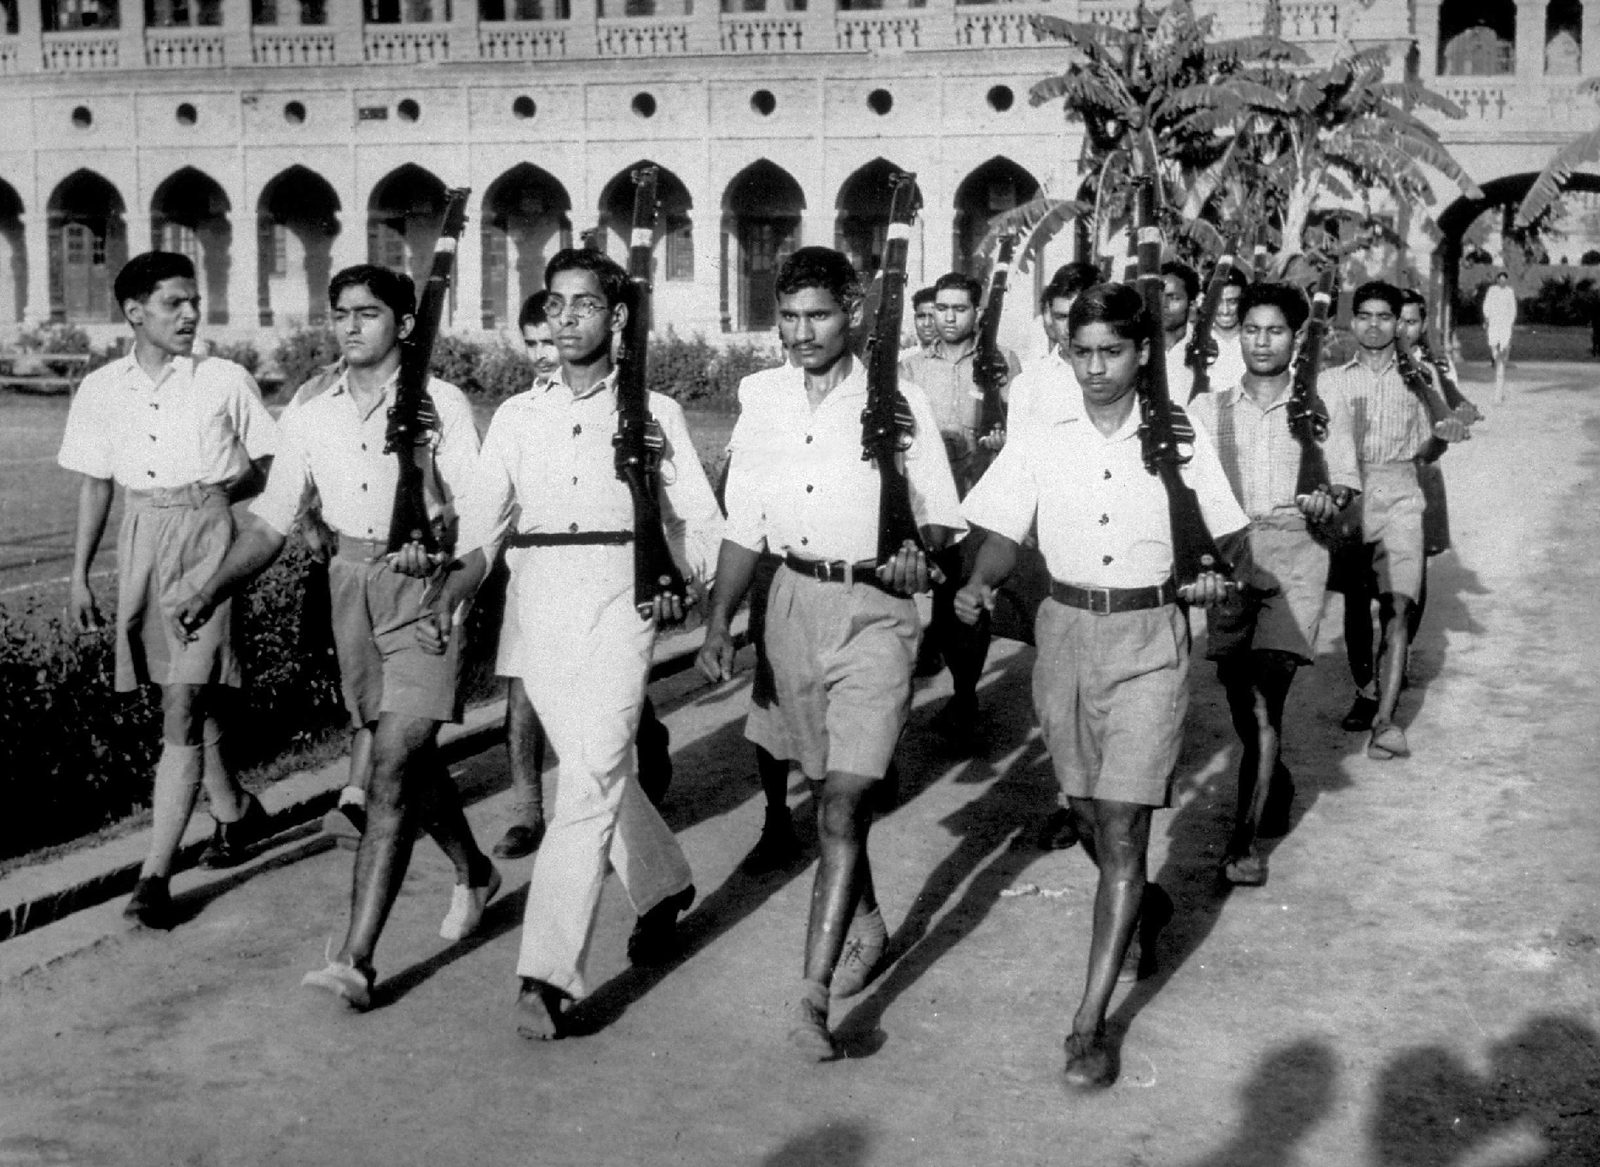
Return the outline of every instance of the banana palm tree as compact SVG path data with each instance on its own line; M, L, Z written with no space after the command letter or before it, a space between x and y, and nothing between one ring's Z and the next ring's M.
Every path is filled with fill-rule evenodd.
M1600 123L1560 147L1535 180L1516 212L1515 227L1527 230L1552 210L1563 186L1578 167L1600 158ZM1589 79L1579 86L1577 93L1592 97L1600 96L1600 79Z

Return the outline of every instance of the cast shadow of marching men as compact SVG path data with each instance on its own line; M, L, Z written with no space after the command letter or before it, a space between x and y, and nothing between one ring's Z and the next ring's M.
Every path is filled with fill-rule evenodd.
M1466 1167L1474 1162L1514 1162L1525 1167L1590 1167L1600 1160L1600 1037L1586 1021L1569 1015L1543 1014L1529 1019L1505 1039L1488 1044L1485 1072L1479 1073L1459 1052L1439 1045L1412 1047L1389 1057L1377 1074L1365 1129L1367 1160L1377 1167ZM1302 1144L1332 1111L1337 1095L1338 1056L1327 1039L1307 1037L1270 1051L1239 1088L1240 1119L1228 1142L1183 1167L1290 1167L1307 1161Z
M803 1134L792 1137L761 1160L760 1167L860 1167L867 1162L873 1141L870 1127L859 1120L853 1119L827 1123Z

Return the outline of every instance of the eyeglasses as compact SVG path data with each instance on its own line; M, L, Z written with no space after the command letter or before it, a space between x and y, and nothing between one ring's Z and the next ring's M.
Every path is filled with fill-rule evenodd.
M570 312L571 316L580 322L607 310L607 305L602 299L588 295L578 295L569 302L558 296L552 296L547 298L544 308L545 319L551 321L559 320Z

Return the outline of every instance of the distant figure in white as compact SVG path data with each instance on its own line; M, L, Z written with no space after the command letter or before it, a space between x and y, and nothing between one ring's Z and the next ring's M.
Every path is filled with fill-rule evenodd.
M1517 315L1517 302L1506 271L1499 271L1495 283L1486 290L1482 310L1487 343L1494 366L1495 380L1495 401L1503 404L1505 397L1505 376L1514 325Z

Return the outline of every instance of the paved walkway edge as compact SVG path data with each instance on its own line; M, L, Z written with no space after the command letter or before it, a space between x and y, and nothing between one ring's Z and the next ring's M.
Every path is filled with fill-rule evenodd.
M12 939L133 891L148 843L147 827L35 866L20 868L0 880L0 942ZM348 772L347 756L341 756L316 770L293 774L259 793L271 817L273 837L318 820L334 806ZM504 698L466 711L462 725L443 725L438 741L446 765L457 763L504 742ZM209 815L193 815L174 862L174 874L194 867L212 832ZM687 652L679 639L652 666L650 680L657 683L693 668L699 636ZM236 868L216 871L217 879L227 879ZM742 630L734 638L740 648L747 643Z

